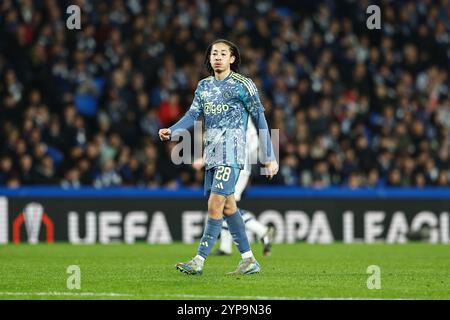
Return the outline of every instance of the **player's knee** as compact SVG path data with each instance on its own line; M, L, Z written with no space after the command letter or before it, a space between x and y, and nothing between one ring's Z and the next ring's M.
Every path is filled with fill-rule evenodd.
M223 214L219 212L215 211L208 211L208 216L213 219L218 220L223 218Z
M219 207L216 203L210 202L208 202L208 213L210 217L217 219L222 215L223 211L224 210L220 210L220 205Z
M224 211L224 215L227 215L228 216L233 214L237 212L237 208L225 208Z
M209 200L208 201L208 212L209 216L215 219L219 219L222 218L223 213L224 209L224 205L225 199L220 199L223 197L210 196Z
M224 209L223 211L225 215L230 215L234 214L237 210L237 206L235 202L227 201L225 204Z

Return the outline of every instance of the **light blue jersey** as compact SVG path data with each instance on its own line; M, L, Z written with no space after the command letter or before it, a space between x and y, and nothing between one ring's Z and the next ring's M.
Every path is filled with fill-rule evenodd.
M204 142L204 148L206 170L222 165L242 169L245 163L246 130L249 116L251 117L257 128L265 132L267 144L262 149L266 152L268 160L274 160L272 144L269 137L267 123L264 116L264 109L260 100L257 88L251 79L245 77L238 73L232 71L224 80L217 80L212 76L199 81L193 102L190 108L183 118L170 128L173 135L180 129L189 129L203 114L205 127Z

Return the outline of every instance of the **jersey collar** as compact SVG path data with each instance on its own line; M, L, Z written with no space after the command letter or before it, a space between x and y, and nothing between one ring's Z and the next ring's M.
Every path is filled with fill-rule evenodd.
M228 80L234 72L231 70L228 76L222 80L218 80L213 76L214 81L216 84L224 82Z

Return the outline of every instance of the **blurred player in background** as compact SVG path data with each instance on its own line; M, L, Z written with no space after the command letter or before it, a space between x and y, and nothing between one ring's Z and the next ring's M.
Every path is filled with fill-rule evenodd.
M251 176L251 155L256 155L258 151L258 135L255 127L249 118L246 134L246 140L247 144L246 149L246 161L243 170L241 170L239 177L236 183L234 196L237 203L239 202ZM270 256L272 244L273 243L275 230L273 226L267 226L259 222L252 214L247 211L240 209L246 228L257 236L257 239L261 241L263 245L263 256ZM233 239L229 231L228 224L224 221L222 226L222 230L220 234L220 247L210 255L220 256L232 254L232 245ZM202 158L195 160L193 166L196 170L200 170L204 167L204 162Z
M246 234L244 221L237 207L234 195L236 182L245 163L246 132L249 116L263 135L261 145L264 157L262 161L265 166L265 175L271 179L278 171L278 164L274 154L267 123L257 89L252 80L239 74L240 54L236 45L226 40L220 39L212 43L207 49L204 62L211 76L200 81L195 92L194 100L188 112L173 126L159 130L159 138L164 141L168 140L182 130L187 130L194 126L194 122L203 115L205 130L204 146L205 164L205 193L208 197L208 217L200 243L195 257L186 263L180 262L175 266L179 271L192 275L202 275L204 262L214 245L221 231L223 220L226 221L234 241L238 247L242 258L236 270L228 274L234 275L259 273L260 266L253 254Z

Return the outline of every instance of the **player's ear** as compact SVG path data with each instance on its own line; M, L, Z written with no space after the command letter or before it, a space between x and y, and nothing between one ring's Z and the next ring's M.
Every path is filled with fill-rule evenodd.
M230 60L230 64L233 64L235 61L235 56L231 56Z

